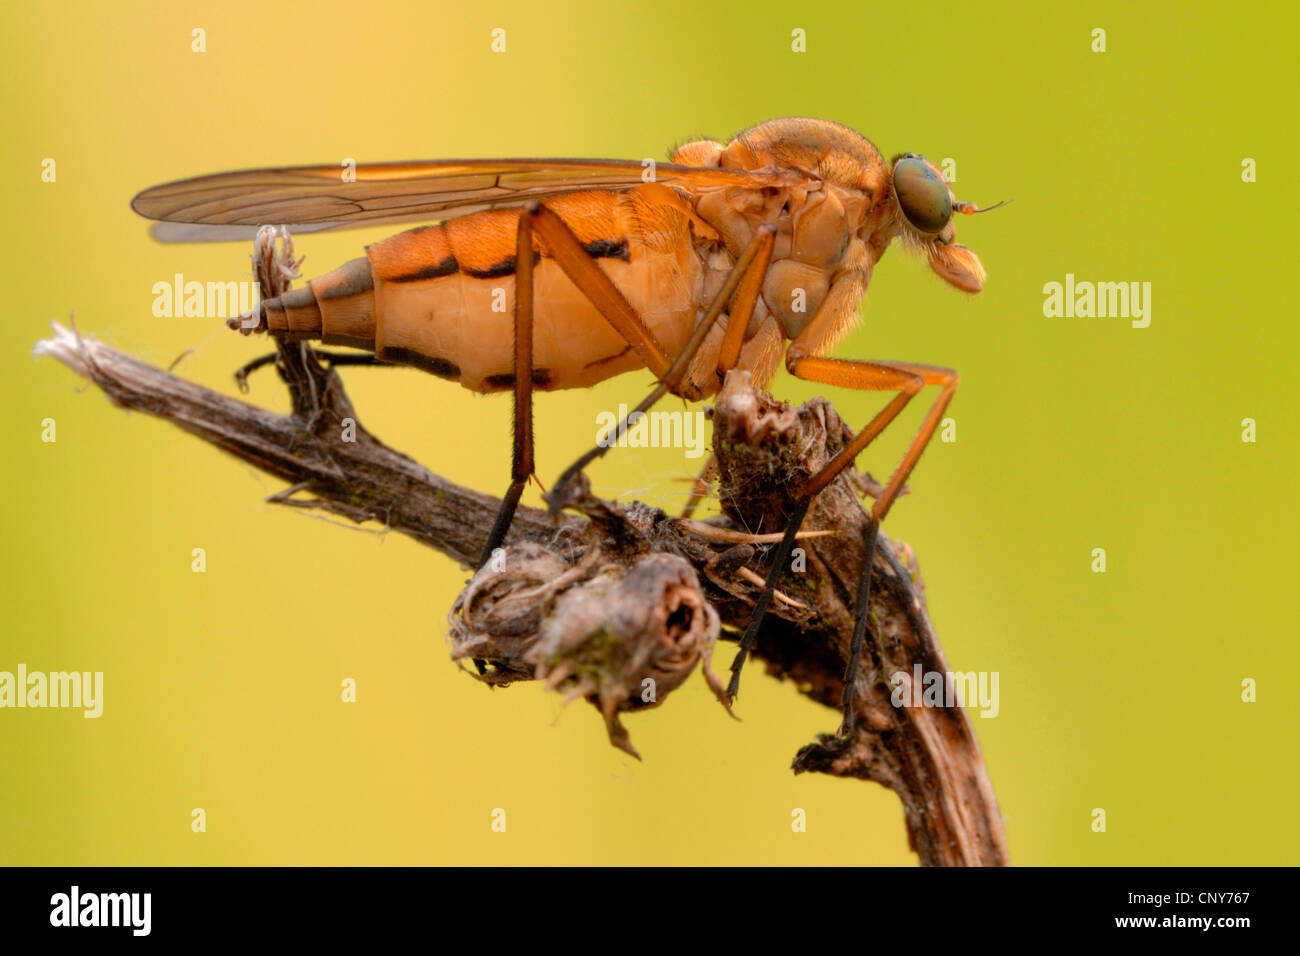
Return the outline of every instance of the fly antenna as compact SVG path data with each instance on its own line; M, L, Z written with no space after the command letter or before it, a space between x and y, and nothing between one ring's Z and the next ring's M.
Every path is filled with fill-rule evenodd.
M953 207L955 211L970 215L972 214L988 212L1011 203L1013 199L1000 201L992 206L981 208L974 203L964 202L955 202Z

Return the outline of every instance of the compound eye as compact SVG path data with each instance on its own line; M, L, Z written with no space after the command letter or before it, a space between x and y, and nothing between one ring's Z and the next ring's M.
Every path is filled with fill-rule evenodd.
M893 190L900 208L910 224L919 231L928 234L941 233L952 217L951 195L945 182L932 168L919 157L910 154L898 160L894 167L892 181Z

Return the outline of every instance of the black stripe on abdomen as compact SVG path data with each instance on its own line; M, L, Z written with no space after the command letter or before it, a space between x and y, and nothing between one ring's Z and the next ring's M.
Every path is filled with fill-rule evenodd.
M388 281L398 283L409 282L439 278L457 273L461 267L454 255L449 255L440 262L431 266L427 266L415 271L392 277Z
M385 347L379 356L382 360L390 362L410 365L431 373L441 378L453 380L459 380L462 371L457 365L445 359L426 356L409 348L399 347Z
M488 391L500 391L513 388L515 383L515 376L511 373L504 373L487 376L484 383ZM553 373L548 369L535 368L532 372L532 384L537 388L547 388L553 380Z
M516 258L512 255L497 263L486 268L473 268L462 266L453 254L434 266L427 266L415 271L392 277L388 281L398 283L410 282L440 278L459 272L473 278L482 279L496 278L516 274ZM614 258L630 262L628 241L625 237L616 240L602 239L584 244L584 249L593 259ZM540 262L540 255L534 254L534 263Z
M630 262L627 238L615 240L603 239L584 244L583 248L592 259L615 258ZM511 256L486 269L478 269L462 268L465 274L474 278L492 278L514 274L516 270L516 256ZM534 253L534 264L540 261L540 255Z
M603 239L584 244L585 251L594 259L605 258L616 258L625 261L631 261L626 237L615 240Z
M485 269L476 269L462 266L462 272L469 277L481 279L487 279L513 275L516 270L516 256L511 256ZM540 260L540 255L534 253L534 265Z

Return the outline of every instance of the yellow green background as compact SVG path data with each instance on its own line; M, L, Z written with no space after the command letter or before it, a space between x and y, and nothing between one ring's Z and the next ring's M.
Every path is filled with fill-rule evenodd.
M860 326L838 353L958 367L957 443L932 446L885 529L917 549L937 630L953 668L1000 672L1001 714L975 722L1017 864L1287 863L1296 861L1296 424L1294 266L1294 8L1284 4L697 4L371 3L7 3L0 19L5 314L0 333L3 534L0 669L104 670L105 716L93 722L72 711L0 711L0 864L580 863L911 864L897 797L875 784L790 774L790 758L836 717L752 669L733 723L696 677L661 709L626 720L644 764L609 747L596 712L527 684L492 693L450 663L444 616L468 572L409 540L342 528L262 501L280 485L157 420L119 411L57 364L28 354L54 318L163 366L188 349L179 374L234 394L231 371L266 347L208 320L152 317L153 282L246 278L244 245L159 246L127 206L137 190L165 180L247 166L474 156L652 156L700 134L721 138L776 115L812 115L854 126L890 155L907 150L956 159L958 198L1014 205L958 225L990 273L983 295L965 298L897 249L879 264ZM474 396L415 371L358 369L344 372L364 424L439 473L498 494L507 480L509 400ZM648 373L538 399L539 475L548 482L595 437L595 415L646 393ZM1152 282L1152 320L1044 318L1042 286L1069 273L1086 280ZM612 454L592 475L596 489L675 507L695 462L668 450ZM300 238L310 275L355 256L383 230ZM883 478L923 414L919 403L861 462ZM865 423L881 396L830 394L847 421ZM260 375L249 400L283 410L287 397L273 374ZM794 402L818 393L781 372L773 390ZM344 677L358 681L358 703L339 702ZM1241 182L1242 158L1258 160L1258 183ZM492 28L507 29L507 53L490 52ZM1090 572L1094 547L1107 549L1108 573ZM1258 681L1258 703L1240 701L1242 679ZM193 807L207 810L207 833L190 832ZM192 28L206 29L207 53L191 53ZM43 158L57 160L57 183L40 182ZM191 573L194 547L207 549L207 573ZM57 443L40 441L42 419L57 420ZM1258 443L1241 442L1245 417L1258 421ZM792 29L806 30L807 53L790 52ZM807 810L807 833L791 832L792 809ZM1107 53L1090 52L1095 27L1107 30ZM507 832L490 831L492 809L507 810ZM1107 833L1090 829L1096 807L1108 811Z

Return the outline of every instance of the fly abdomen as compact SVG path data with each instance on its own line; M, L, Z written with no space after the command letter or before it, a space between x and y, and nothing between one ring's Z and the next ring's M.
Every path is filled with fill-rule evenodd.
M375 352L382 360L413 365L480 393L510 390L514 381L514 320L519 210L485 211L403 233L368 247L377 317ZM533 382L537 389L583 387L641 365L639 357L564 272L540 241L534 236ZM672 253L653 255L645 247L640 223L621 194L596 191L557 196L547 204L570 228L587 253L631 299L655 335L667 332L666 345L673 348L688 335L695 307L692 300L684 322L666 322L662 303L675 289L645 294L653 285L650 273L681 272ZM680 233L687 227L684 215L680 222L656 227L656 238L676 224Z
M262 305L263 321L268 332L287 338L300 339L322 339L324 343L373 350L375 346L375 312L373 282L368 259L363 257L350 261L330 272L313 279L304 287L264 301Z
M518 210L486 211L401 233L368 247L367 254L263 304L262 328L281 337L314 339L373 351L380 361L414 366L478 392L509 391L514 385L514 313ZM688 338L697 314L703 267L690 241L690 218L682 211L641 194L649 185L627 195L597 191L556 196L547 204L571 229L589 257L606 272L668 354L676 354ZM584 387L643 365L642 359L534 237L533 383L538 390Z

